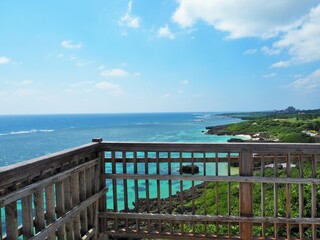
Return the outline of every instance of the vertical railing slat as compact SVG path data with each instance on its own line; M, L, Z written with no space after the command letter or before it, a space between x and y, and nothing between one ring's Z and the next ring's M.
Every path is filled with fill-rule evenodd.
M79 174L77 173L73 175L72 174L71 179L70 186L72 202L72 207L73 207L77 206L80 202L79 191L80 193L79 182ZM74 235L75 239L79 239L81 237L80 226L80 214L76 214L76 215L73 220Z
M101 151L99 155L100 161L100 185L100 189L106 187L106 181L103 176L106 172L105 165L106 165L105 156L105 152L103 151ZM106 195L103 195L99 200L99 212L105 212L106 210ZM107 227L107 223L104 218L100 219L99 218L100 222L99 230L104 233L104 229Z
M55 214L54 191L54 184L50 185L45 188L46 204L46 224L47 226L54 222L55 220ZM56 237L55 233L53 233L48 236L48 239L51 240L55 240L56 238Z
M265 184L263 183L261 183L261 215L263 217L265 217L265 204L266 206L265 199ZM261 158L261 174L260 172L261 177L265 177L265 157L264 154ZM265 238L265 233L266 227L265 223L262 223L262 237Z
M317 216L317 185L313 183L312 182L311 201L312 201L311 208L311 216L312 218L316 218ZM312 156L312 178L317 178L317 156L318 155L314 154ZM317 226L316 224L312 224L312 238L313 240L317 239Z
M65 211L68 211L72 209L72 198L71 193L70 178L66 178L64 181L64 187L65 205ZM73 222L74 221L70 220L66 223L66 233L67 239L74 239L74 231Z
M43 190L41 190L34 193L34 197L35 215L35 226L36 232L40 232L41 230L45 228L45 224L44 209L44 201Z
M304 214L303 215L304 209L304 185L302 184L300 184L298 185L299 189L299 218L303 218ZM299 168L299 178L304 178L303 169L303 164L304 160L302 154L298 160ZM303 225L301 224L299 224L299 233L300 239L303 239Z
M240 183L239 186L239 194L240 212L240 216L247 217L252 217L253 211L253 188L252 183ZM239 169L240 176L252 176L253 172L253 166L252 151L247 149L245 149L241 151ZM252 223L248 222L244 222L240 223L240 237L243 239L247 240L252 239L253 234L252 229Z
M10 240L14 240L18 239L18 230L17 211L17 203L15 202L13 202L5 206L6 225L7 235L7 239Z
M135 207L137 214L140 210L139 197L138 184L138 180L134 180L134 184L135 198ZM134 174L137 175L138 173L138 168L137 157L137 153L135 150L134 155ZM136 230L138 233L139 229L139 219L136 219Z
M79 184L80 192L79 196L80 198L80 202L82 202L86 200L86 177L85 170L79 173ZM81 233L81 235L83 235L87 233L88 229L88 221L87 212L87 208L84 209L84 210L80 212Z
M64 190L64 186L63 181L60 181L56 183L56 210L57 216L58 218L62 216L65 212L65 203ZM62 239L64 240L66 238L65 229L65 225L63 225L63 226L59 228L57 232L58 234L58 238L59 240Z
M291 185L290 183L286 183L286 218L290 218L291 216ZM291 175L291 155L289 154L286 159L286 174L289 179ZM287 239L291 239L291 226L288 222L288 224L286 224Z
M34 235L33 224L32 202L32 195L30 195L23 198L22 199L22 217L23 231L23 235L24 239L28 239L32 237Z
M157 179L157 209L158 207L157 212L160 213L161 213L161 196L160 185L160 181L161 180ZM160 167L159 156L159 152L156 152L156 174L159 175L160 175ZM161 220L159 220L158 223L158 230L160 234L161 232Z
M278 216L278 183L274 183L274 218L277 218ZM278 176L278 158L276 154L274 154L274 177L277 178ZM278 224L276 223L274 223L274 238L278 239Z
M90 167L85 170L86 178L86 199L88 199L91 195L92 197L92 168ZM87 207L88 214L88 228L91 229L89 228L93 227L93 207L92 205Z

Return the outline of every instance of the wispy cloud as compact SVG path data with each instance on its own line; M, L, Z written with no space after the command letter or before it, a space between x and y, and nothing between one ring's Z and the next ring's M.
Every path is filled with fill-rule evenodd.
M80 82L76 82L68 84L69 87L81 87L91 85L95 83L94 81L78 81Z
M187 80L183 80L179 83L186 85L190 84L189 83L189 81Z
M63 61L68 61L73 62L79 67L84 67L88 65L92 64L92 61L86 61L79 58L73 55L66 55L62 53L61 53L57 55L57 58Z
M248 49L242 54L247 55L253 55L257 53L257 49Z
M304 77L300 78L289 84L288 87L298 90L308 91L312 91L316 89L320 88L320 69L318 69L306 77Z
M265 74L264 73L263 78L272 78L277 76L277 73L273 73L275 72L271 73Z
M129 73L124 70L119 68L115 68L115 69L108 70L104 69L101 69L101 76L106 77L125 77L129 76Z
M25 80L21 81L5 81L5 84L17 86L24 86L33 84L33 81L29 80Z
M264 54L269 56L273 55L277 55L281 53L281 49L270 48L266 46L264 46L261 48L261 52Z
M164 37L172 39L176 38L175 37L175 36L171 31L168 26L169 25L165 25L165 26L159 28L158 32L158 36L160 37Z
M121 86L117 84L112 83L107 81L103 81L98 83L95 85L96 88L101 90L105 90L111 95L115 96L119 96L124 94L124 92Z
M131 28L138 28L140 25L140 18L133 15L132 14L131 12L132 8L132 2L131 0L128 4L128 7L126 13L121 17L119 21L119 25L124 26Z
M286 67L294 65L312 62L320 60L320 37L320 3L317 7L313 8L305 18L301 22L301 24L285 33L280 39L273 44L273 48L277 50L288 49L288 51L290 58L287 60L280 61L272 65L274 67Z
M7 64L11 62L11 59L7 57L3 56L0 56L0 64Z
M83 46L81 42L77 43L73 43L73 41L71 40L65 40L61 42L61 46L68 49L79 49Z

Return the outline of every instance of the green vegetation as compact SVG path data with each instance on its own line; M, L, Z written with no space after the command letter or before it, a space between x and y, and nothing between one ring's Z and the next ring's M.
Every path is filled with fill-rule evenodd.
M207 183L206 198L203 193L204 189L196 189L202 192L194 201L196 214L205 214L204 210L205 200L206 199L207 210L206 214L211 215L229 215L228 210L228 187L230 190L230 215L239 216L239 183ZM311 184L306 184L302 185L296 184L278 184L278 217L286 217L286 204L287 200L286 195L286 191L290 191L290 200L291 204L290 213L290 217L299 217L299 186L302 190L304 195L304 204L303 217L311 217L311 201L307 201L311 198ZM275 213L274 206L274 184L270 184L264 183L265 195L265 217L273 217ZM261 199L261 183L253 183L253 197L254 216L262 216ZM304 164L303 171L304 177L311 177L312 175L311 164ZM274 225L270 225L266 227L266 235L272 237L274 233ZM299 167L297 166L291 168L291 177L299 177ZM219 234L223 235L227 235L227 225L220 224L219 227ZM279 237L286 237L286 232L284 226L278 226L278 233ZM304 226L304 234L306 238L310 238L311 234L311 226ZM265 177L273 177L274 175L273 168L267 168L265 171ZM254 226L254 234L257 236L261 235L262 227L260 226ZM278 177L287 177L286 169L278 169ZM208 224L208 231L212 233L216 233L216 225L212 224ZM239 226L235 225L231 227L231 234L237 234L239 230ZM298 227L293 225L292 228L293 236L299 237L298 234ZM320 197L318 194L317 205L318 217L320 213ZM192 205L192 200L190 200L186 203L183 204L191 209ZM186 231L191 231L194 226L186 225ZM318 178L320 174L320 164L318 164L317 171ZM260 176L260 171L255 171L254 176ZM196 231L201 232L203 227L196 227ZM320 187L318 184L316 191L320 193ZM218 193L218 201L216 201L216 193Z
M314 116L311 118L301 118L301 116L296 116L289 118L273 118L269 117L265 118L259 118L255 120L251 120L235 124L231 124L227 126L227 130L231 132L236 134L252 132L255 133L264 132L268 134L268 139L277 139L282 142L286 142L309 143L316 142L315 138L303 132L304 131L311 131L311 133L318 133L320 130L320 116Z

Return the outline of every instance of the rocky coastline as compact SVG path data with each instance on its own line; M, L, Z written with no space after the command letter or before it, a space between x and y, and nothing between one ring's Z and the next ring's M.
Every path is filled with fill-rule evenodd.
M230 142L274 142L274 140L270 138L269 134L266 132L262 132L242 131L232 131L228 130L228 125L221 125L217 126L207 126L206 128L207 132L205 132L205 134L222 136L223 135L230 136L231 138L227 141ZM244 139L237 137L242 135L249 136L249 139Z

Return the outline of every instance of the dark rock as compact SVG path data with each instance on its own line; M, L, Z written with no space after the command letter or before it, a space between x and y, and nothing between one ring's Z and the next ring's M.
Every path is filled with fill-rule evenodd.
M186 165L182 166L183 167L179 169L180 173L196 174L199 173L199 167L196 165Z
M226 141L228 142L244 142L244 140L239 138L231 138Z

